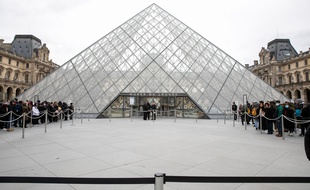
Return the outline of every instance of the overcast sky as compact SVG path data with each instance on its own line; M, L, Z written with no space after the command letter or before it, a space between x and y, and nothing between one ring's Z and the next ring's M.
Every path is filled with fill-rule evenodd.
M266 47L267 43L277 38L284 38L289 39L297 52L302 51L308 51L310 46L310 25L309 14L310 0L189 0L112 0L0 0L0 39L4 39L6 43L10 43L16 34L31 34L41 39L42 43L46 43L50 51L50 57L55 63L62 65L96 41L110 32L153 3L155 3L220 48L242 64L253 64L253 60L259 60L258 54L262 47Z

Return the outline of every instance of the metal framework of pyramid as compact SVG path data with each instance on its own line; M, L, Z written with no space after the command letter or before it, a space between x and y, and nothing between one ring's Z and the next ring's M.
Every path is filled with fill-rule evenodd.
M202 112L207 115L216 112L230 109L233 102L243 103L243 95L246 94L249 102L264 100L277 100L286 101L286 97L249 71L244 66L199 34L154 3L106 35L74 57L44 79L20 95L19 99L26 100L32 100L37 94L40 100L73 102L76 107L84 108L86 113L100 114L109 107L121 93L134 94L184 94L189 97Z

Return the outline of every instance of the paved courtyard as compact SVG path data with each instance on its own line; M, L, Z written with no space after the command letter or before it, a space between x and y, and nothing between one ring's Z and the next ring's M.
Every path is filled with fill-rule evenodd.
M296 134L292 137L286 136L285 140L255 130L252 126L248 126L247 130L238 122L234 127L232 121L214 120L176 119L165 119L159 118L155 121L145 121L140 118L132 119L92 119L74 120L74 127L71 121L64 121L61 128L59 123L48 124L46 134L44 125L25 129L25 139L22 138L22 130L16 127L14 132L0 131L0 176L83 177L154 177L155 173L165 173L170 176L176 175L183 176L310 176L310 163L306 158L304 150L303 138ZM230 184L176 183L165 183L164 190L227 189L239 190L248 189L289 189L310 190L310 184L246 184L234 183ZM107 189L134 190L154 189L154 185L92 185L62 184L0 184L0 190L40 190L44 189L71 190Z

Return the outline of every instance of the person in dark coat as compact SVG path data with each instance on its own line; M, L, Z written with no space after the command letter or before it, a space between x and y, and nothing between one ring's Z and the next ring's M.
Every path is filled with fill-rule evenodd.
M310 119L310 104L308 104L302 108L301 111L301 116L302 120L305 120L302 122L306 122L301 124L300 123L301 129L301 133L300 135L302 138L305 134L305 130L307 130L310 123L308 122Z
M232 109L234 116L234 120L237 120L237 104L236 106L235 102L233 102Z
M307 130L307 131L305 135L304 142L306 155L309 161L310 161L310 130Z
M267 101L265 104L265 116L266 120L265 118L266 125L268 132L267 134L273 134L273 125L274 121L272 120L274 115L274 110L271 108L269 103Z
M147 115L148 107L146 101L143 106L143 120L147 120Z
M150 110L151 106L149 102L147 102L147 119L150 120Z
M295 124L291 121L289 121L295 119L294 113L295 113L294 109L291 107L290 106L288 102L286 102L284 107L283 114L283 115L287 117L289 119L284 118L284 128L288 129L289 135L289 136L293 136L294 128L295 128Z
M6 128L7 124L6 122L8 121L8 115L5 115L8 113L7 108L7 107L2 100L0 103L0 128L1 130L5 128Z

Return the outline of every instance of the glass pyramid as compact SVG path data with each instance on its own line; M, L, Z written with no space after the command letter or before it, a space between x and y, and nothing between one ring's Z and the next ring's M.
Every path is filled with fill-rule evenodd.
M128 107L128 97L144 97L144 101L151 97L170 97L172 103L176 109L178 97L186 97L186 102L190 102L189 105L193 105L207 116L213 113L230 110L232 102L243 103L243 95L246 94L249 102L264 100L287 100L285 96L280 93L249 71L242 65L202 36L155 4L154 3L106 35L74 57L47 77L20 95L19 99L26 100L32 100L36 95L40 100L73 102L76 108L81 108L86 113L91 113L98 116L107 111L109 107L117 104L121 107ZM141 100L134 104L140 105ZM167 100L159 99L158 102Z

